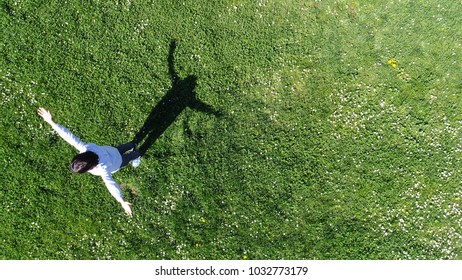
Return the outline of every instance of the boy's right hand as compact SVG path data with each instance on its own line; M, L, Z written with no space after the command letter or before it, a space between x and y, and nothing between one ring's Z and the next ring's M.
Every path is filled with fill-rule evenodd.
M50 124L53 123L52 118L52 116L50 112L45 109L41 107L40 107L37 112L38 112L38 115L42 117L46 122Z

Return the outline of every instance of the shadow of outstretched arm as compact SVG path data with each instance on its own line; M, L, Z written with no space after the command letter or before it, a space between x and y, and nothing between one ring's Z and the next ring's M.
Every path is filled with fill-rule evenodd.
M176 47L176 41L171 41L169 50L169 54L167 59L169 72L171 80L171 87L160 101L156 105L153 109L140 130L135 136L133 141L137 143L143 142L139 147L140 154L145 155L147 151L154 143L176 119L182 113L186 107L209 114L221 116L220 112L216 110L211 106L197 99L195 94L195 90L197 83L197 77L193 75L188 76L182 80L178 75L174 66L174 54Z
M168 64L168 68L171 80L172 86L173 86L178 79L178 75L174 67L174 54L176 47L176 41L172 40L169 47L169 54L167 60Z

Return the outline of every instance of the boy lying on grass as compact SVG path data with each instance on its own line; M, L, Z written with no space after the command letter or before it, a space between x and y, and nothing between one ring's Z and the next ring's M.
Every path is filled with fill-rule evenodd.
M62 138L80 152L71 160L70 169L76 173L90 173L96 176L101 176L107 188L113 197L121 204L127 215L132 216L131 204L123 200L123 195L120 188L113 178L111 174L117 171L132 162L133 168L139 165L141 153L136 150L136 143L131 143L123 144L117 147L107 146L101 146L91 143L85 143L71 133L69 130L53 121L50 112L43 108L39 108L38 113L58 134Z

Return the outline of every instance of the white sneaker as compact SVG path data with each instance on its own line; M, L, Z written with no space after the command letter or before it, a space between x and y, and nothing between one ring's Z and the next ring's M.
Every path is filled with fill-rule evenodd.
M140 162L141 157L139 157L135 159L131 162L131 165L135 168L139 166L141 162L141 160Z

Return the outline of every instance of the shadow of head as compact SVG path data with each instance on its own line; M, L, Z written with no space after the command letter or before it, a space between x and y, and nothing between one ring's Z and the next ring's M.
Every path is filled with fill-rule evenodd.
M167 97L169 94L171 98L180 104L185 106L189 106L189 105L196 97L195 89L197 85L197 76L190 75L184 79L177 79L172 85L171 89L167 93Z

